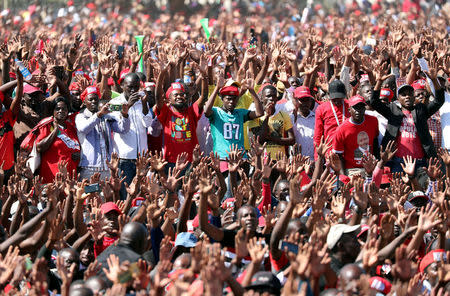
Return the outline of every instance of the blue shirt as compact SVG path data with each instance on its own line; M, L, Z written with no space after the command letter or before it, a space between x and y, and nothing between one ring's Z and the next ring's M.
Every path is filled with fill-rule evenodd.
M243 128L244 122L250 120L249 115L250 111L245 109L234 109L233 112L227 112L221 108L213 107L212 109L212 113L209 117L211 133L213 140L213 151L218 154L221 159L224 159L228 157L227 151L230 151L230 147L233 143L240 149L245 150L244 145L244 133Z
M106 160L110 161L110 157L113 151L112 132L121 133L127 133L130 128L130 120L120 115L118 116L110 114L106 114L100 118L96 114L92 114L89 110L85 109L75 116L75 121L78 137L81 147L81 158L79 166L82 167L93 167L103 169L107 169L106 164Z

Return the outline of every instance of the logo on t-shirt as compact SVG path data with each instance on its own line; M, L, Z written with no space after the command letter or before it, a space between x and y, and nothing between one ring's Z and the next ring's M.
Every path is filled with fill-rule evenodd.
M415 139L417 136L417 130L412 116L411 113L405 113L405 115L403 118L403 120L399 130L400 131L400 135L402 138L406 138Z
M192 137L191 133L189 120L185 117L181 118L173 116L171 118L171 135L173 139L177 142L186 142L191 141L191 137Z
M370 153L370 141L369 136L366 131L362 131L358 133L357 137L357 141L358 147L354 152L354 159L356 164L362 164L362 158Z

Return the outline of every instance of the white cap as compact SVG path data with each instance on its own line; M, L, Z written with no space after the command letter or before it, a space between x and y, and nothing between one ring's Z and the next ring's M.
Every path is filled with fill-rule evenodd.
M327 236L327 243L328 247L331 251L340 239L343 233L351 233L357 230L361 227L360 225L356 225L352 226L345 224L337 224L332 226L331 226L330 230Z

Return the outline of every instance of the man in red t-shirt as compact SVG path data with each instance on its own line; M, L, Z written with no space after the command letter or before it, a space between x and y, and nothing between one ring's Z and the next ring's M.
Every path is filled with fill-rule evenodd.
M181 83L173 83L166 93L166 98L170 104L165 103L161 95L162 91L162 85L157 85L156 105L154 109L158 119L163 127L163 150L165 159L169 164L169 168L174 166L178 155L184 152L188 153L188 161L192 162L193 151L198 142L196 132L197 124L203 112L203 106L207 97L207 83L205 79L202 79L202 93L199 99L189 106L189 99L186 94L184 87Z
M329 90L330 100L319 105L316 110L314 136L314 146L317 147L320 143L322 136L325 140L328 136L332 141L336 130L350 115L348 109L348 102L345 101L346 95L346 89L344 83L339 80L333 80L329 86Z
M349 99L350 113L351 117L337 128L333 144L333 150L340 156L342 163L342 169L341 174L351 175L357 173L364 174L364 171L362 161L363 157L373 153L374 143L378 135L378 121L376 117L365 115L365 111L366 105L365 100L361 95L356 95Z

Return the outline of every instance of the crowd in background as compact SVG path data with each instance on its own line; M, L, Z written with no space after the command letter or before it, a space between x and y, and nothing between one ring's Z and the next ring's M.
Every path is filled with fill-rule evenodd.
M95 1L81 6L69 0L66 7L56 8L32 4L25 10L4 10L0 15L1 100L0 133L0 288L3 295L450 295L450 44L450 5L444 1L371 1L298 4L294 1L219 1L210 5L190 1L184 9L145 2L133 2L124 7L115 2Z

